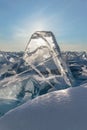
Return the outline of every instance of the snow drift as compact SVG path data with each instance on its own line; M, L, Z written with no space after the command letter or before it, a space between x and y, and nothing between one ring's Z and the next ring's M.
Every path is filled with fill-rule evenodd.
M0 130L87 130L87 84L82 85L82 86L74 88L70 88L66 90L63 90L52 92L48 94L38 97L35 99L29 102L28 102L21 106L13 110L8 113L3 117L0 120Z

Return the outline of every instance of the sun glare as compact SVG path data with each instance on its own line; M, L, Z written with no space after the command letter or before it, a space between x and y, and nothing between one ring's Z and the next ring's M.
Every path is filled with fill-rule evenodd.
M32 33L34 33L36 31L41 31L46 30L47 26L46 28L46 22L44 21L38 20L37 22L33 22L32 25Z

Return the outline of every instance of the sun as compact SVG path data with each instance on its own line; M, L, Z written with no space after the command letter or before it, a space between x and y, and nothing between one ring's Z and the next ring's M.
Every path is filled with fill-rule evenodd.
M42 20L37 19L39 20L32 23L32 33L36 32L37 31L42 31L47 30L47 25L46 21Z

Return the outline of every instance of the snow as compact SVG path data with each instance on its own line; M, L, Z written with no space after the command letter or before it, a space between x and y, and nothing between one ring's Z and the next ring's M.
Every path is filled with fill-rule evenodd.
M21 106L11 111L4 116L0 119L0 130L59 130L87 130L87 84L85 84L79 87L66 89L66 90L55 91L45 95L37 97L37 98L29 102L28 102Z

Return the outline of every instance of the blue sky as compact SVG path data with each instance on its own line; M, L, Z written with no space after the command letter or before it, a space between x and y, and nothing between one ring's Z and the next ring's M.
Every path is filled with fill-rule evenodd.
M53 31L60 46L62 50L69 50L74 51L72 50L79 51L87 51L87 0L0 0L0 48L1 50L10 51L17 51L24 50L29 39L32 33L39 30L49 30Z

